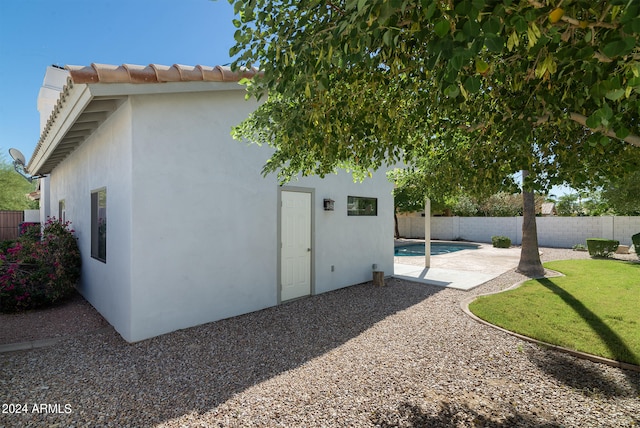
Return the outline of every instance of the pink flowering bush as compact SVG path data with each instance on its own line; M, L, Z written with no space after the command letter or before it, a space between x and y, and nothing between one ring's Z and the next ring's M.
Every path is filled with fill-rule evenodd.
M40 237L38 224L25 227L21 236L9 247L0 251L0 312L12 312L40 307L53 304L70 295L74 290L80 276L81 260L78 246L69 222L62 223L53 218L47 221Z

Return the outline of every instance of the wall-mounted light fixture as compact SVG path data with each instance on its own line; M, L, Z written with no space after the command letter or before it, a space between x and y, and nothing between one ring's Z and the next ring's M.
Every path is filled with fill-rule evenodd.
M334 200L326 198L323 201L324 210L327 211L334 211Z

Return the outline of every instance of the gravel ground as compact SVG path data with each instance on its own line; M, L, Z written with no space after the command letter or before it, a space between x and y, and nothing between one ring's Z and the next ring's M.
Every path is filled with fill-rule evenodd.
M187 426L344 427L470 427L633 427L640 426L640 374L579 359L534 345L471 320L460 310L460 301L472 295L503 289L524 278L513 270L469 292L388 279L386 288L363 284L241 316L128 345L112 329L75 337L48 348L0 354L0 394L3 403L0 426L44 426L183 427ZM545 248L542 259L582 257L583 253Z
M53 308L10 314L0 314L0 345L45 339L58 338L91 332L109 325L80 294L74 294L73 296Z

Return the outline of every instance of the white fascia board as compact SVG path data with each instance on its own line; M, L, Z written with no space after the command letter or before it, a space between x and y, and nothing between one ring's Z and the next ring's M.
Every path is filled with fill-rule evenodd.
M29 172L37 172L55 149L61 140L69 129L91 101L93 97L87 85L75 85L68 95L62 108L58 111L56 120L54 119L53 126L49 128L46 136L35 156L29 163Z

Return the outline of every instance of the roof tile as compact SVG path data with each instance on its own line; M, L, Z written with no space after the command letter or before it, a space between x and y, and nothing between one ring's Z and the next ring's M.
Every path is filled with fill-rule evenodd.
M244 78L250 78L260 74L256 68L242 70L235 72L225 66L217 66L213 67L200 65L192 66L175 64L171 66L152 64L146 66L130 64L114 65L93 63L89 66L68 65L64 67L69 73L66 85L62 89L58 100L53 109L43 130L27 168L29 170L36 156L40 151L45 140L61 113L61 109L66 102L75 84L98 84L121 83L146 84L153 83L202 81L209 82L237 82Z
M157 83L158 81L157 76L155 71L152 67L148 66L137 65L129 64L123 64L123 68L128 72L129 76L129 81L132 83Z
M151 64L150 67L154 69L159 82L163 82L180 81L180 74L178 70L174 67L170 66L155 64Z
M200 65L192 66L176 64L171 66L152 64L146 66L130 64L114 65L93 63L89 66L80 66L68 65L64 68L69 71L72 82L78 84L109 83L148 83L171 82L203 81L222 82L236 82L245 77L254 77L257 73L257 69L245 70L236 73L228 67L218 66L213 67Z

